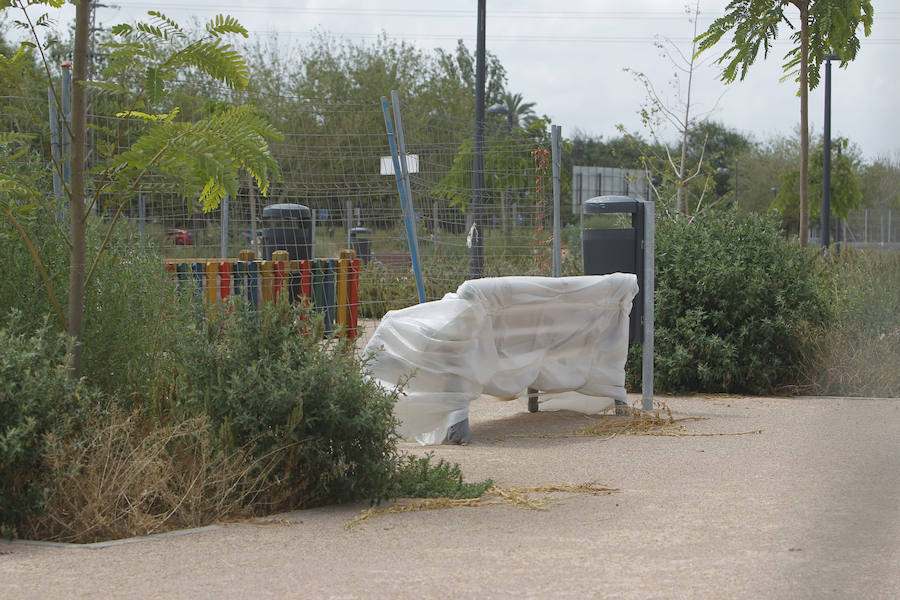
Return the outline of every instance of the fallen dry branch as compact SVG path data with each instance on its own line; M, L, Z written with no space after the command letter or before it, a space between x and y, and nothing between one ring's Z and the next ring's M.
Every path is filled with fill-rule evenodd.
M592 482L578 485L557 485L526 487L509 487L494 486L477 498L460 499L440 498L429 498L383 507L372 507L363 511L343 526L349 531L371 519L390 514L463 507L475 507L505 504L527 510L546 510L545 505L557 500L548 496L534 497L530 494L556 494L560 493L577 494L605 495L619 492L619 489L606 487Z

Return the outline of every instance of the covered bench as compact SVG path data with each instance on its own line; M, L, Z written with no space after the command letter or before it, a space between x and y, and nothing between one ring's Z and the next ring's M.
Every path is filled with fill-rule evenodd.
M449 441L468 442L468 404L483 393L505 399L519 396L529 387L546 392L576 391L586 395L624 401L625 363L628 345L629 313L638 289L636 275L617 273L610 275L553 278L543 277L502 277L465 281L456 291L438 300L387 313L364 350L369 359L370 376L390 390L405 381L402 394L395 406L402 436L428 445Z

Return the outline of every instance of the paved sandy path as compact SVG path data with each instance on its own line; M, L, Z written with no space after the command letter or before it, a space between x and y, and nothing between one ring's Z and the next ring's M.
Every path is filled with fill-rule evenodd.
M292 525L235 524L195 533L97 549L46 547L0 542L0 598L161 597L302 598L900 598L900 400L799 399L717 398L668 399L675 414L710 417L686 426L695 433L723 433L764 429L762 435L698 437L528 438L491 439L505 434L565 432L589 422L575 413L526 413L520 405L483 399L472 404L472 445L435 448L436 455L460 462L468 479L491 477L504 486L596 482L622 489L609 496L561 495L545 512L493 506L386 515L347 532L342 526L366 505L331 507L280 515Z

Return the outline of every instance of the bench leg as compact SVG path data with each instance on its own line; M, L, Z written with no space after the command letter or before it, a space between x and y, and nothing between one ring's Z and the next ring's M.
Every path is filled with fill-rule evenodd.
M528 389L529 400L528 398L528 408L529 412L534 413L538 412L539 408L538 401L538 390L530 387Z

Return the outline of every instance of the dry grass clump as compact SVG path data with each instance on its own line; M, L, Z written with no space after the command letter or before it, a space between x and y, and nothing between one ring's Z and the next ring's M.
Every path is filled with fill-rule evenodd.
M763 429L741 432L719 433L705 433L689 432L682 423L692 421L704 421L707 417L683 417L675 418L672 414L671 409L665 403L659 402L656 409L651 411L645 411L629 407L618 408L620 415L604 417L597 423L573 431L563 436L568 437L580 437L597 436L609 439L621 435L657 436L672 437L702 437L735 436L761 434Z
M595 423L562 435L566 437L602 437L611 438L620 435L672 436L684 435L686 430L682 422L705 420L701 417L684 417L676 418L672 415L671 410L665 403L658 403L655 410L645 411L630 407L617 407L617 414L602 417Z
M93 434L76 444L51 438L45 459L54 481L43 515L29 523L29 536L38 539L85 543L156 533L169 530L201 526L221 519L248 516L247 508L263 493L268 469L243 448L226 455L211 447L207 419L199 417L170 425L150 424L137 413L129 414L114 411L107 421L97 426Z
M557 485L518 487L508 487L494 486L477 498L462 498L458 499L442 498L429 498L383 507L372 507L363 511L345 524L344 528L349 531L371 519L390 514L462 507L478 507L504 504L527 510L546 510L545 505L557 500L547 494L579 494L606 495L619 492L619 489L606 487L593 482L577 485ZM535 497L530 494L544 494L540 497Z
M805 377L811 384L799 391L819 394L894 398L900 396L900 328L895 326L894 330L863 336L847 327L837 326L815 339L813 353L819 361L808 361L805 367Z

